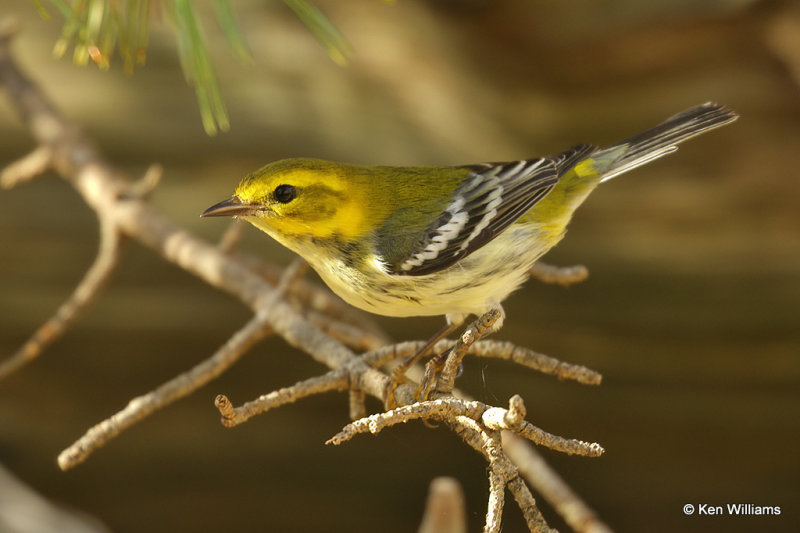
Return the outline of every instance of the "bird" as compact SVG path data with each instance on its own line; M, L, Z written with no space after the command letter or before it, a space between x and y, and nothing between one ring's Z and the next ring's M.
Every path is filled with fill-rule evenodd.
M512 161L446 166L368 166L305 158L284 159L268 164L243 178L231 197L206 209L201 217L230 216L245 220L306 260L333 292L353 306L375 314L396 317L445 315L446 324L425 347L457 328L469 316L496 310L501 313L492 330L500 329L505 315L501 303L527 280L532 265L563 238L574 212L598 185L677 150L679 143L737 120L738 114L728 107L711 101L687 109L643 132L603 149L591 144L578 144L553 155Z

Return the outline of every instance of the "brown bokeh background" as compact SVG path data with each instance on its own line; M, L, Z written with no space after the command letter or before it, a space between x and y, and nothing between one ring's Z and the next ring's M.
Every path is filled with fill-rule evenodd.
M235 1L256 62L247 68L233 60L212 23L205 21L234 127L227 134L206 138L165 24L154 24L147 66L128 79L116 64L108 74L52 59L50 52L62 22L38 18L32 3L4 1L0 12L16 15L24 24L15 46L20 62L67 116L84 127L113 162L136 176L156 160L167 172L152 201L175 221L212 240L220 237L224 222L197 218L202 209L228 196L242 175L271 160L300 155L371 164L427 164L512 159L554 152L579 142L613 143L691 105L710 100L727 103L743 115L739 122L690 142L676 154L600 187L579 211L565 240L545 259L554 264L585 263L592 273L586 283L566 289L531 282L507 301L508 320L499 337L603 372L603 386L587 388L498 362L468 359L458 385L480 399L502 405L513 392L524 396L531 421L550 432L602 443L608 452L598 460L543 453L609 525L621 532L797 531L800 521L800 143L800 10L795 2L738 0L400 1L390 4L369 0L316 2L351 42L355 53L348 68L339 68L281 2ZM347 421L347 397L331 393L271 412L230 431L221 427L211 400L221 391L240 402L320 372L318 365L277 338L262 343L222 378L136 426L71 472L61 473L54 462L59 451L126 402L209 356L249 315L243 306L133 244L110 286L78 324L39 360L0 384L0 462L48 498L97 517L115 532L298 531L415 531L429 481L437 475L453 475L465 485L472 531L482 525L487 489L483 460L449 432L412 424L333 448L322 444ZM96 253L95 218L68 185L51 176L0 194L0 356L9 356L70 292ZM34 147L5 100L0 99L0 164L7 164ZM780 505L780 517L686 517L684 503ZM441 325L439 319L379 319L396 340L424 338ZM282 264L292 256L263 236L249 230L243 247ZM522 531L520 512L507 505L505 531ZM554 525L566 528L546 505L543 510Z

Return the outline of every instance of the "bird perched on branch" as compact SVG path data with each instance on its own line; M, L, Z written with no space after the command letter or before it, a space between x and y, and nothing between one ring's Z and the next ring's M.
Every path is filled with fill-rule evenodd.
M502 312L493 329L501 327L503 300L526 280L532 264L561 240L574 211L600 183L672 152L683 141L736 120L739 115L723 105L709 102L683 111L651 129L604 149L584 143L550 156L510 162L420 167L363 166L303 158L282 160L264 166L243 179L233 196L207 209L201 216L233 216L246 220L304 258L335 293L354 306L376 314L399 317L446 315L448 326L436 335L444 336L471 314L480 315L494 308Z

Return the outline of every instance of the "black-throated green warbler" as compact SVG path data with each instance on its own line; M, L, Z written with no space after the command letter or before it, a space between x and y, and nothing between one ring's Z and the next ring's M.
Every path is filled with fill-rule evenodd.
M524 282L533 263L561 240L574 211L599 183L674 151L680 142L735 120L739 116L727 107L708 102L680 113L651 129L603 150L583 143L551 156L505 163L489 163L450 167L371 167L309 159L288 159L272 163L243 178L234 196L207 209L201 216L235 216L246 220L307 260L332 290L350 304L373 313L392 316L446 315L449 324L460 324L468 314L481 314L495 307Z

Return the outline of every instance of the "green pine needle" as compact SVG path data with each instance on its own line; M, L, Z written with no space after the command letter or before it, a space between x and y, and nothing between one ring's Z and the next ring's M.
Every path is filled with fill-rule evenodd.
M313 5L307 0L284 0L284 3L293 10L298 17L308 28L325 48L333 61L342 66L346 65L351 54L352 49L349 43L334 25Z
M252 63L252 55L237 20L229 0L215 0L214 7L218 23L234 53L238 59L246 63Z
M74 63L83 67L92 61L102 70L109 70L115 50L122 60L124 74L131 75L135 67L145 65L151 11L158 7L173 19L181 64L187 81L194 87L204 129L211 136L220 130L227 131L230 126L227 111L223 101L217 77L207 49L207 42L196 16L193 4L190 0L163 0L156 2L149 0L49 0L49 4L65 18L61 34L54 46L53 52L56 57L63 57L72 47ZM283 0L325 48L332 60L341 65L346 65L351 52L351 46L331 22L308 0ZM218 23L234 54L242 61L252 62L252 57L229 0L214 0L213 5ZM50 15L41 0L31 0L42 17L49 19Z
M184 73L188 82L194 86L204 128L208 135L214 135L219 130L226 131L230 128L227 112L223 102L215 72L209 57L204 38L190 1L186 0L174 0L175 17L177 24L179 53Z

